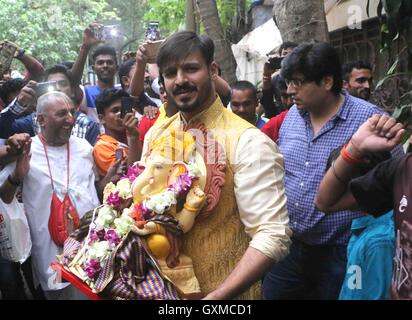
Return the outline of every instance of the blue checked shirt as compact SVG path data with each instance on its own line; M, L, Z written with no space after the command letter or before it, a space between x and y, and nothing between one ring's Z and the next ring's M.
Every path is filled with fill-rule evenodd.
M331 152L348 141L358 128L362 124L374 114L380 114L384 112L374 105L345 93L345 100L338 113L328 121L315 137L308 112L301 110L300 112L294 105L289 111L280 129L278 142L280 150L284 157L285 175L285 185L290 225L295 237L310 245L335 244L347 244L349 238L352 219L360 217L360 212L341 211L326 215L317 209L314 204L314 199L321 181L325 173L326 165ZM396 148L394 154L400 155L404 153L401 148Z

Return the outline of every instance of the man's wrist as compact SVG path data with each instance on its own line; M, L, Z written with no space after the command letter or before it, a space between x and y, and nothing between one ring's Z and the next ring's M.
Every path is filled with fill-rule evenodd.
M131 132L127 131L127 139L132 141L139 140L140 136L140 132L139 131L133 132Z
M20 48L16 51L18 52L15 58L19 60L21 60L25 54L25 50Z
M19 116L25 112L26 108L26 107L20 104L17 99L10 105L10 107L9 108L12 113L17 116Z
M340 154L343 160L347 163L353 165L364 164L368 162L365 158L366 154L362 153L351 140L348 144L344 145L342 149L341 150Z
M265 75L264 73L263 78L263 80L266 81L271 81L272 77L271 75Z
M357 159L364 159L367 154L367 153L362 150L362 149L358 147L358 144L351 139L347 145L346 149L351 156Z
M23 180L16 177L15 173L13 173L9 175L7 179L10 184L16 187L20 186L22 181L20 180Z
M85 44L82 44L81 48L80 46L80 52L88 53L90 51L91 47L91 46Z

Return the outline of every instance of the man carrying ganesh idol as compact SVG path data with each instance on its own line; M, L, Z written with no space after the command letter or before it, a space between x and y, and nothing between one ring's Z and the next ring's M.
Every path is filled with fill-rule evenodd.
M205 299L258 299L262 297L259 281L269 267L278 262L288 254L291 232L288 226L288 219L283 181L283 158L275 144L257 129L247 122L225 109L215 91L213 80L217 75L217 64L213 61L214 45L212 40L206 36L199 36L191 32L183 31L170 36L161 46L156 62L164 79L165 89L169 98L177 107L179 112L168 120L152 128L146 136L142 159L151 154L151 150L157 147L159 141L173 139L174 133L184 131L196 137L196 144L204 144L197 149L201 151L207 170L207 179L205 188L206 204L197 216L192 229L180 237L181 245L180 253L192 258L194 272L199 283L202 294Z

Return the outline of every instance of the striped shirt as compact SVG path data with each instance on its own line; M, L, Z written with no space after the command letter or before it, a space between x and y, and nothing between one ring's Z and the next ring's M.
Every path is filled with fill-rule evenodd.
M304 110L298 110L294 105L287 114L280 130L278 143L285 162L285 187L288 200L287 204L290 221L290 225L295 237L310 245L335 244L346 244L349 238L352 219L360 217L360 212L341 211L326 215L315 207L314 200L320 183L325 173L327 161L331 152L346 143L349 139L364 122L374 114L380 114L384 112L374 105L345 93L345 99L337 114L332 117L315 136L311 124L309 113ZM399 155L403 153L400 147L394 152Z

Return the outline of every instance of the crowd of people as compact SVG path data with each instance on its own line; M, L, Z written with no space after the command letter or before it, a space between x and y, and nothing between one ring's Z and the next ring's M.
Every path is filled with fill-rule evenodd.
M159 296L173 298L234 299L409 299L412 295L409 273L412 269L408 238L412 228L408 205L408 178L409 154L405 155L400 143L405 127L369 101L372 91L372 65L359 60L342 65L337 49L324 42L283 43L275 57L269 58L264 67L261 92L250 82L241 80L229 85L222 77L214 58L214 43L209 37L186 31L178 32L163 40L154 63L149 55L152 41L147 40L138 47L136 54L125 56L119 66L116 50L96 38L91 24L86 30L75 62L59 62L46 68L20 48L14 57L23 62L27 72L24 78L11 78L9 71L1 75L0 152L1 175L0 196L4 209L12 202L22 203L29 227L32 245L30 258L17 262L0 255L0 290L2 299L86 299L85 295L75 286L59 278L59 273L50 267L84 232L80 247L87 245L97 208L108 204L106 189L134 170L144 170L134 181L133 203L142 204L136 194L150 194L149 198L167 189L176 163L189 168L193 154L202 154L206 175L203 190L189 192L190 197L207 200L187 202L179 209L167 206L163 217L137 218L135 213L129 215L139 227L131 230L122 239L116 259L134 260L108 269L113 273L105 285L115 297L147 297L143 284L147 276L162 279L164 286L156 282ZM183 260L190 265L191 279L197 278L188 295L171 276ZM145 237L153 231L168 238L166 253L158 257L157 250ZM82 84L84 65L90 55L97 81L95 85ZM54 89L40 95L38 88L41 81L53 83ZM171 140L182 142L182 146L169 149ZM166 165L164 159L172 160L173 165ZM147 257L159 260L159 266Z

